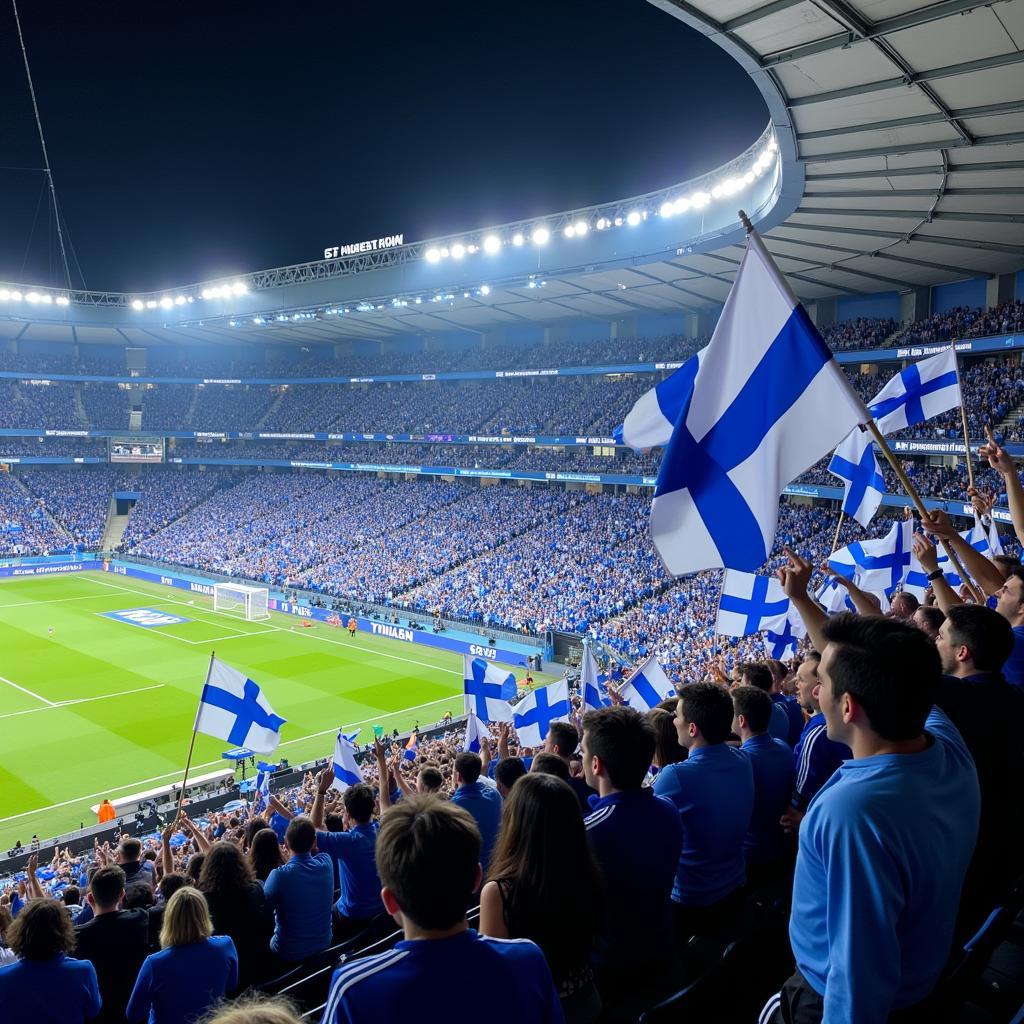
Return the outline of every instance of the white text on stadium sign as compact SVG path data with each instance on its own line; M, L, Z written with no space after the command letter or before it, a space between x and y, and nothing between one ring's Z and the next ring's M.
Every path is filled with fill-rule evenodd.
M388 249L404 245L404 235L400 234L360 242L324 248L324 259L329 259L359 254L367 252Z

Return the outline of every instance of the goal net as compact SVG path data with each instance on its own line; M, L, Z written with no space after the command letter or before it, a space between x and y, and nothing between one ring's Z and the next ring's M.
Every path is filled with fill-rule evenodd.
M214 584L214 611L250 620L261 620L269 618L268 607L269 590L265 587L257 587L225 583Z

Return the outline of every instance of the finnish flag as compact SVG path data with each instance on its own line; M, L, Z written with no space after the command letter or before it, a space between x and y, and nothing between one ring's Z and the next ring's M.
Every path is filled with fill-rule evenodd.
M857 428L837 447L827 470L844 481L845 493L842 508L844 513L866 527L877 510L886 491L886 483L879 466L870 432Z
M489 739L489 732L486 727L472 711L467 715L464 747L463 751L480 754L482 747L481 739Z
M571 713L568 684L567 679L537 688L515 706L513 724L521 745L525 747L537 748L542 745L552 722L568 721Z
M276 715L257 684L242 673L216 658L212 658L206 683L203 689L193 730L227 741L235 746L246 747L255 752L268 753L276 749L280 741L280 729L286 720Z
M905 578L910 569L912 558L911 541L913 525L911 520L902 520L894 524L886 536L880 539L855 542L829 556L828 564L831 571L845 578L854 580L860 588L871 592L882 591L890 595Z
M515 676L482 658L473 658L467 655L464 658L464 701L466 713L475 713L481 722L512 722L513 716L510 701L515 698L517 690Z
M908 366L888 382L869 404L869 409L882 433L888 434L924 421L962 404L955 349L951 346L938 354Z
M355 745L340 731L337 736L333 761L334 780L331 787L342 792L364 781L361 768L355 756Z
M784 627L790 608L790 602L778 580L772 577L727 569L724 575L718 614L716 622L716 632L720 635L738 638L767 630L781 631Z
M624 444L638 451L667 445L679 416L688 405L694 381L706 348L693 356L672 374L640 397L627 415L622 425L614 429L613 435L618 443Z
M597 664L589 644L585 644L581 672L580 688L583 706L598 710L611 704L604 683L604 678L598 674Z
M781 630L767 630L762 633L768 658L778 660L794 656L797 652L799 640L806 635L806 627L796 610L792 608L785 621Z
M985 530L989 543L989 549L992 556L1000 555L1004 554L1004 550L1000 536L994 519L990 520L986 527L983 521L976 516L976 526L980 526Z
M655 655L651 655L619 688L619 694L627 705L640 712L646 712L657 706L670 693L674 693L674 688L657 659Z
M271 772L267 771L259 771L257 775L255 790L257 795L253 808L254 811L265 809L268 804L270 793L270 789L269 784Z
M660 466L651 514L652 541L669 573L676 576L718 566L754 572L764 564L774 543L781 491L796 477L832 449L858 425L871 417L846 380L827 347L755 232L749 236L747 250L711 341L699 362L689 400L678 419Z
M857 609L850 597L847 588L841 584L834 578L830 577L815 595L815 600L830 614L847 611L856 613ZM889 597L882 591L867 591L878 600L882 614L887 613L890 607ZM906 590L906 577L902 588Z

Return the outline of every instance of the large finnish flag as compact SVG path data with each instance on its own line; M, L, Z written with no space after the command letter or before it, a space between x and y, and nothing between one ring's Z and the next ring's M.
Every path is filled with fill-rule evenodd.
M955 349L951 346L939 354L910 365L890 380L869 404L870 411L882 433L887 434L924 421L962 404Z
M661 701L674 694L674 688L657 659L655 655L651 655L620 687L619 694L627 705L641 712L649 711Z
M716 634L736 638L767 630L782 631L790 608L790 602L777 579L771 577L727 569L724 575L718 614L716 622Z
M828 560L830 571L849 579L853 579L860 588L870 592L883 591L890 595L899 584L903 582L910 569L912 558L911 542L913 527L911 520L902 520L894 524L886 536L880 539L855 542L831 555Z
M856 427L836 449L828 468L829 472L843 480L845 491L842 507L844 513L866 528L880 504L886 489L886 483L878 463L871 434Z
M511 722L513 718L510 701L515 698L517 690L515 676L481 658L473 658L467 655L464 659L464 702L466 714L475 713L481 722Z
M611 704L605 685L605 678L599 674L597 664L589 644L584 644L584 651L582 663L580 685L582 701L584 707L598 710Z
M755 233L750 233L747 250L713 336L699 363L690 399L678 420L660 466L651 515L652 540L668 571L676 576L717 566L753 572L765 563L774 541L780 496L785 486L845 438L856 425L869 419L867 411L844 378L826 345Z
M337 736L333 761L334 780L331 787L342 792L364 781L361 768L356 758L354 744L344 733L339 732Z
M689 402L698 368L706 348L693 356L674 372L640 397L627 415L622 425L614 429L613 435L617 441L638 451L667 445L677 421Z
M542 745L552 722L568 721L572 710L569 697L568 680L562 680L555 683L537 688L515 706L513 723L521 746L536 748Z
M194 730L260 753L269 753L276 749L280 741L280 729L286 720L276 715L256 683L242 673L213 657L202 694L194 725Z

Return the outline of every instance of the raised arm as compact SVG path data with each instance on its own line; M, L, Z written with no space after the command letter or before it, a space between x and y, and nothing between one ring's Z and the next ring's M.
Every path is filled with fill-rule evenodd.
M374 753L378 769L379 791L379 801L381 814L392 806L390 798L390 788L388 784L388 768L385 747L379 738L374 737Z
M979 455L988 459L990 467L1000 474L1004 481L1012 522L1018 541L1024 544L1024 488L1013 460L997 442L990 427L986 427L986 436L989 442L979 448Z
M160 856L162 871L164 876L172 873L174 869L173 862L173 855L170 844L170 841L176 831L177 819L166 825L162 832L161 839L161 851Z
M27 866L26 892L29 899L43 898L44 894L36 874L38 867L39 858L37 853L31 853Z
M809 561L786 547L784 552L790 564L778 569L776 574L786 595L802 618L812 643L819 652L823 650L827 643L823 631L827 618L826 613L808 593L809 584L813 569Z
M952 606L964 603L960 597L955 593L944 576L940 575L932 579L932 574L938 572L937 552L934 545L928 538L921 534L914 534L912 541L912 547L914 555L928 576L937 607L946 615Z
M869 617L873 616L878 617L882 615L880 603L876 597L860 588L855 582L831 571L826 562L822 569L835 579L837 583L845 588L848 592L851 600L858 614Z
M986 594L993 594L999 590L1005 582L1000 572L991 562L960 535L947 513L939 509L930 511L928 520L923 521L924 528L949 543L960 559L966 571L980 586Z
M317 831L324 831L325 808L324 807L326 794L335 780L333 764L330 760L318 776L316 791L311 811L312 824Z
M209 850L212 844L210 840L202 831L187 815L183 813L180 819L185 829L194 841L199 852L205 852Z
M400 751L393 757L391 768L391 774L395 781L396 786L402 793L404 797L411 797L416 792L404 777L401 768L401 762L404 755Z

